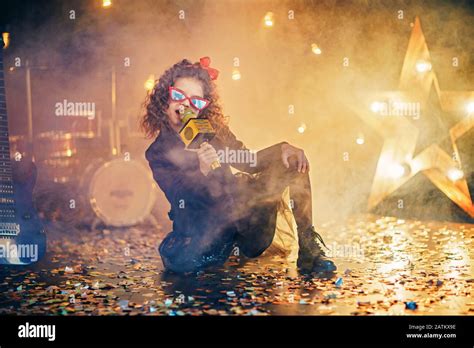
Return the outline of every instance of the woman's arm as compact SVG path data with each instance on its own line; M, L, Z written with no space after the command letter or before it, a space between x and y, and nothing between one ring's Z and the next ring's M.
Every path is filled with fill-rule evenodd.
M206 178L199 169L198 159L196 155L189 157L189 161L196 161L196 163L188 163L187 168L182 168L167 159L166 154L151 150L146 152L146 156L153 174L155 180L163 191L170 202L177 204L182 200L188 205L196 208L209 206L211 204L219 202L227 193L225 182L226 178L225 173L219 169L211 171Z

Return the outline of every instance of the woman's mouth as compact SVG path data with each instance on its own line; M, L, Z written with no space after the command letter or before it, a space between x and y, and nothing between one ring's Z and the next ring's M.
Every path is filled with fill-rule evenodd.
M176 110L175 111L177 115L179 120L182 121L186 118L186 119L191 117L192 118L197 117L196 114L191 108L187 107L188 108L180 108Z

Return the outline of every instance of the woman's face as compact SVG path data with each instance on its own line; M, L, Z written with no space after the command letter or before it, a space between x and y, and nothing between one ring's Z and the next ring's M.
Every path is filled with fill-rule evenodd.
M181 90L189 97L195 96L203 98L203 89L199 80L189 77L184 78L177 78L173 86ZM180 112L183 106L186 107L190 107L190 103L188 99L179 102L171 100L168 108L166 112L169 120L169 122L173 129L178 132L182 126L182 122L181 120L183 116ZM192 109L197 116L199 115L199 111L193 108Z

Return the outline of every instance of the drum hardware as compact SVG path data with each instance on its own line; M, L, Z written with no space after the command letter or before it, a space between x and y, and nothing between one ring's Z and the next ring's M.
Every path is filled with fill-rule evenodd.
M81 181L80 185L81 191L86 193L86 203L95 215L92 225L93 230L101 222L108 226L117 227L126 227L131 226L148 221L155 226L159 226L155 218L151 213L157 198L157 186L153 179L149 170L141 163L135 160L126 160L122 158L116 158L109 161L101 160L96 160L87 167Z
M10 155L12 159L19 160L27 157L31 158L31 150L26 136L20 135L15 135L13 136L9 136L10 148Z
M74 176L77 175L79 164L77 157L78 151L75 142L75 137L72 133L61 131L50 131L37 134L35 145L36 160L40 169L39 173L42 180L46 182L50 180L55 183L66 183L74 180Z
M112 227L125 227L135 225L148 220L153 226L159 226L151 212L157 199L158 188L149 169L138 160L126 160L122 153L121 145L120 122L117 117L116 98L116 71L114 66L112 70L111 106L112 113L109 122L109 149L113 159L107 161L100 159L92 162L86 169L80 183L81 191L86 193L86 203L92 210L96 216L92 224L94 230L100 222Z

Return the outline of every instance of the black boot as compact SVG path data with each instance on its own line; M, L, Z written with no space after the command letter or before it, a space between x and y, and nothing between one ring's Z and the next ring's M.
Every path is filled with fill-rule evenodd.
M299 233L299 249L297 265L302 271L320 273L331 273L336 271L337 267L325 254L322 248L321 244L327 248L322 238L319 233L315 231L314 226L312 226L307 229Z

